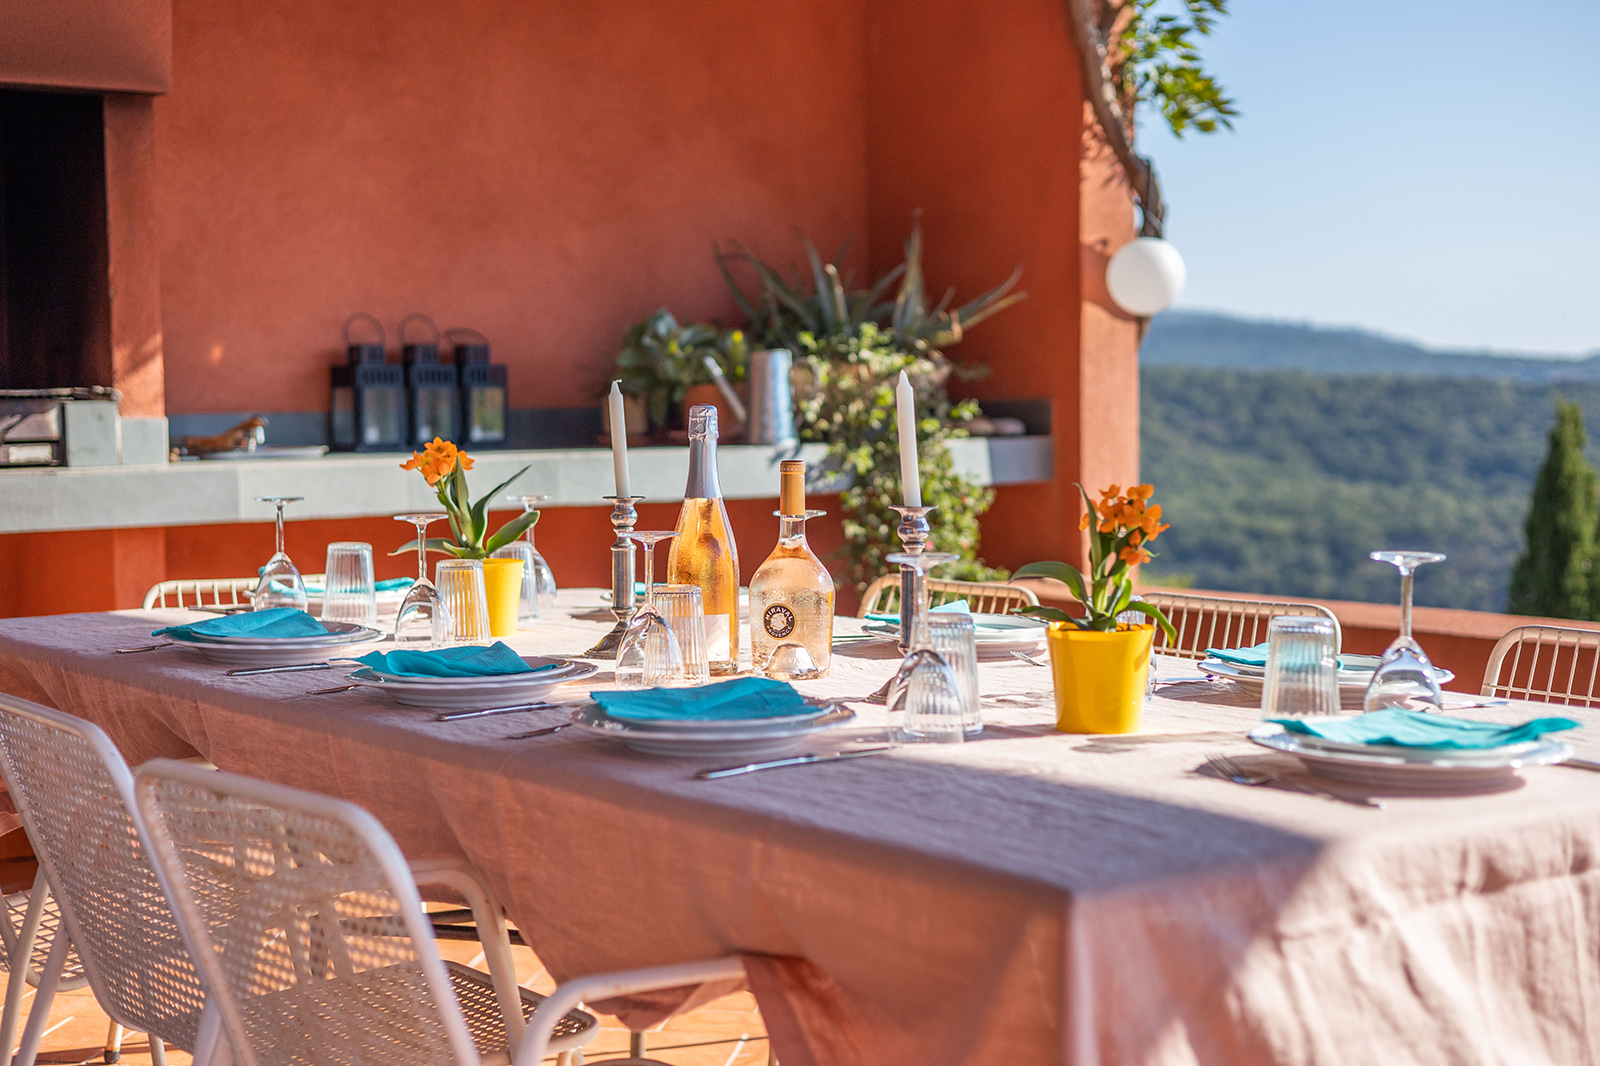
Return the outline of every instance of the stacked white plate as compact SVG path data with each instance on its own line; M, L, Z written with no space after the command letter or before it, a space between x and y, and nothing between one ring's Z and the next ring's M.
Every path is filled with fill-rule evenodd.
M1250 739L1261 746L1298 757L1312 773L1333 780L1372 787L1418 792L1488 791L1504 787L1520 767L1558 763L1570 757L1573 750L1566 744L1546 738L1485 749L1462 750L1344 743L1292 732L1277 723L1265 723L1249 732Z
M346 677L351 683L378 690L401 704L440 710L472 710L542 701L559 685L592 677L599 669L591 663L555 657L522 656L534 672L476 677L434 677L392 674L366 666Z
M1048 625L1045 621L1023 616L986 614L971 614L974 624L976 648L980 658L995 658L1007 656L1013 651L1032 652L1041 649L1045 644ZM899 622L874 622L863 625L864 631L880 637L899 639Z
M213 636L195 634L194 639L169 641L178 646L195 650L212 661L236 667L259 667L297 665L324 661L329 658L349 657L344 653L349 649L381 639L382 635L377 629L348 622L325 622L324 627L330 631L328 635L297 637Z
M683 758L760 759L785 756L800 749L808 737L842 725L853 717L853 712L833 704L809 699L805 712L779 717L729 720L623 719L610 717L597 703L587 703L573 712L572 719L577 728L585 732L618 740L629 748L646 754Z
M1342 707L1360 708L1374 672L1381 661L1378 656L1340 654L1340 670L1337 675ZM1259 698L1263 691L1265 680L1265 667L1233 663L1207 657L1197 665L1203 672L1228 680L1247 694ZM1441 687L1455 679L1453 672L1434 666L1434 675Z

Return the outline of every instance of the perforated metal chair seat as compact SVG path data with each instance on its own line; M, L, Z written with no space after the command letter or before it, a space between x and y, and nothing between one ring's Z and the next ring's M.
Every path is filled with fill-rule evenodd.
M51 893L44 902L38 930L30 958L21 971L29 986L37 986L53 941L60 930L61 914L58 902ZM0 938L4 943L4 952L0 954L0 971L10 972L33 889L27 889L4 896L5 912L0 918ZM74 945L69 952L58 986L59 991L73 991L87 984L86 971Z
M406 1013L396 1007L429 996L425 979L417 965L404 963L363 971L346 978L322 981L252 997L240 1003L242 1022L259 1046L296 1050L264 1060L279 1066L352 1066L369 1062L373 1038L392 1044L392 1058L401 1062L428 1046L428 1035L395 1024ZM450 983L484 1066L506 1066L510 1061L507 1037L491 976L456 962L444 961ZM598 1027L598 1019L582 1011L570 1011L558 1024L551 1053L560 1053L585 1044ZM524 1018L531 1018L545 997L530 990L520 989Z

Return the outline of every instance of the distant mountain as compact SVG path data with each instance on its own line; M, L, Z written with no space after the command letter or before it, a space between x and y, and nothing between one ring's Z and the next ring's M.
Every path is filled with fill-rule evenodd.
M1586 357L1511 355L1435 350L1361 330L1322 328L1309 325L1245 319L1214 313L1170 310L1152 319L1139 356L1143 367L1181 366L1255 370L1299 370L1318 375L1375 374L1438 377L1506 378L1531 382L1600 381L1600 352Z

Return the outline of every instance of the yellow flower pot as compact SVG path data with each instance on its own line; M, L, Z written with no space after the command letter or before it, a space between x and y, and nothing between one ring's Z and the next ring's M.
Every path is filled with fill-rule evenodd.
M1052 623L1047 634L1059 731L1071 733L1114 734L1137 732L1140 727L1154 633L1154 625L1120 626L1113 632L1082 631L1068 623Z
M482 560L491 636L500 637L514 635L517 629L518 611L521 592L524 560L511 558L487 558Z

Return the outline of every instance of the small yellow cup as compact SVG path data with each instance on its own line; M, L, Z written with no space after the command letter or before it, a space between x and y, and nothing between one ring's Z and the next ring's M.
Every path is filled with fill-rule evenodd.
M1068 623L1052 622L1047 635L1059 731L1071 733L1111 734L1132 733L1140 729L1154 630L1154 625L1123 625L1111 633L1080 630Z
M514 558L487 558L482 560L491 637L513 636L517 629L519 600L521 596L523 560Z

